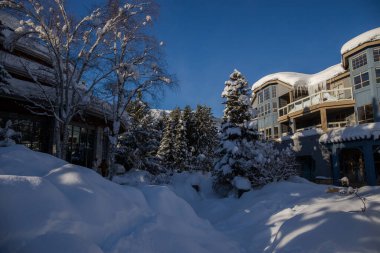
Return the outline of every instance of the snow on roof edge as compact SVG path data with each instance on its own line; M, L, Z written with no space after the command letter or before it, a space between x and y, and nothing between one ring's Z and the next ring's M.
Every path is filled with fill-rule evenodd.
M380 27L370 30L365 32L355 37L348 41L341 47L341 51L340 51L342 55L347 52L367 42L378 40L380 40Z
M323 70L317 73L313 74L308 74L293 72L279 72L267 75L263 77L257 81L253 84L251 89L254 90L261 87L261 86L270 81L281 81L286 83L292 86L310 86L327 80L337 76L342 73L347 72L342 66L340 62Z
M346 127L334 129L322 135L319 140L320 143L336 143L348 141L361 140L368 139L372 139L376 140L380 138L380 122L376 122L374 123L369 123Z

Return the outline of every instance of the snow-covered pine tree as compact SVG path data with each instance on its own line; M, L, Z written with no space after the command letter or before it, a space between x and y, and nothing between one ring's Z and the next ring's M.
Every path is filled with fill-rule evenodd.
M184 120L183 114L182 114L179 121L175 128L175 132L174 151L174 165L176 170L179 171L184 171L188 170L189 162L189 157L187 134L186 123Z
M119 141L117 152L116 160L118 163L122 163L127 170L132 169L136 169L145 170L154 175L160 173L161 171L160 165L156 155L160 142L162 133L159 125L159 121L151 116L149 106L142 99L140 94L136 102L135 100L127 109L127 112L131 120L127 132L122 135Z
M254 143L258 136L250 124L251 114L251 107L250 105L248 83L242 74L238 71L234 70L229 79L225 83L225 87L222 93L222 97L226 99L223 121L221 127L221 143L217 153L217 161L214 168L214 173L216 177L214 184L214 189L218 192L223 195L227 194L232 188L233 179L238 176L248 179L252 184L253 178L258 176L258 170L254 165L254 154L252 151L254 147Z
M195 126L195 117L194 113L189 105L186 105L182 113L183 119L186 129L186 135L188 151L188 156L189 160L192 160L192 156L194 152L194 148L196 144L196 138L197 138Z
M164 166L166 170L170 170L174 169L174 156L175 152L174 148L175 136L175 130L181 116L181 112L179 108L178 107L171 111L165 125L165 128L163 134L157 154L157 156L161 161L162 165Z
M194 115L195 120L195 125L194 129L195 137L194 152L196 169L198 170L209 171L213 168L214 158L215 149L218 143L217 130L210 107L198 105Z

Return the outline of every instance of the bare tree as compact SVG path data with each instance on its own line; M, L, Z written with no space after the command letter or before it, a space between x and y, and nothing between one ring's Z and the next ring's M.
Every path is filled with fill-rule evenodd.
M106 13L107 9L97 9L81 19L75 19L68 14L64 0L0 0L0 7L19 16L21 24L4 41L4 47L11 51L17 41L27 38L35 42L34 47L42 47L52 67L46 70L45 76L49 77L51 84L47 86L43 84L37 74L41 70L31 71L28 66L24 66L34 81L38 97L27 98L31 105L29 108L33 113L53 116L55 121L54 134L55 153L57 157L66 158L66 147L68 140L67 126L84 108L90 104L94 87L104 81L115 69L101 67L108 49L107 39L112 38L110 34L114 35L115 29L119 29L121 23L125 23L131 16L139 14L133 11L134 5L128 4L118 6L117 10L110 15Z
M113 166L115 159L115 155L117 144L121 129L121 125L127 116L126 109L136 98L138 94L145 97L149 96L152 98L156 97L164 87L174 85L173 77L168 74L161 56L160 49L162 45L150 34L149 27L154 17L156 7L153 1L138 1L128 5L128 12L123 13L124 17L112 30L108 38L110 51L106 58L110 67L113 71L109 78L109 82L106 86L106 99L111 102L112 108L112 115L110 119L112 123L112 127L108 130L109 142L109 155L108 160L111 168L110 176L112 179L113 173ZM119 1L115 0L110 0L107 7L109 18L113 19L120 12Z

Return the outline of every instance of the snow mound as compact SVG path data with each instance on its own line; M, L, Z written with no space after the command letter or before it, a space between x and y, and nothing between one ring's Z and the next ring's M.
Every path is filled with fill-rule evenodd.
M256 82L252 86L252 90L255 90L259 88L269 81L281 81L295 87L306 87L311 88L316 85L334 77L346 71L340 63L328 68L324 70L314 74L308 74L293 72L280 72L271 74L263 77Z
M368 139L372 139L376 140L380 138L380 122L375 123L359 124L359 125L340 128L334 129L322 135L319 140L322 143L336 143L340 142L357 140Z
M202 219L197 216L191 206L172 192L166 187L151 186L140 190L129 186L121 186L105 179L92 170L82 167L73 165L49 155L32 151L20 145L0 148L0 252L80 252L84 253L119 252L239 252L235 242L230 240L211 226L209 222Z
M341 49L341 54L343 54L367 42L378 40L380 40L380 27L373 29L363 33L355 37L344 44Z
M289 135L283 136L277 139L279 141L283 141L293 139L293 140L306 137L318 135L322 135L324 132L322 129L318 128L315 128L311 129L306 129L302 131L297 132L292 135Z
M367 212L361 212L362 202L354 195L325 194L326 186L315 184L298 177L293 177L288 180L269 184L259 189L254 189L246 193L239 199L234 197L218 198L212 191L213 178L210 173L193 172L175 173L169 185L155 186L137 183L137 187L121 186L104 179L92 170L70 164L49 155L31 151L23 146L0 147L0 252L82 252L86 253L129 252L209 253L214 252L282 252L377 252L380 247L380 187L363 187L357 192L366 199ZM144 173L127 174L136 179ZM193 187L194 183L200 187L198 191Z

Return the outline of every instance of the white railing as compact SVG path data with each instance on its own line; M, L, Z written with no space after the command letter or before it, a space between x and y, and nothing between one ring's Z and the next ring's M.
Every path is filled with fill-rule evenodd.
M348 100L352 100L353 98L352 92L352 88L342 88L344 89L325 90L303 98L288 104L285 106L278 109L279 115L279 117L283 116L289 113L304 109L313 105L321 104L321 103L333 101Z
M328 128L339 128L348 126L350 124L349 121L341 121L337 122L329 122L327 125Z

